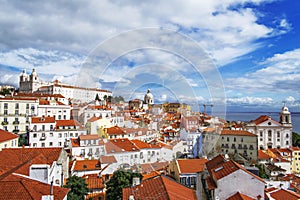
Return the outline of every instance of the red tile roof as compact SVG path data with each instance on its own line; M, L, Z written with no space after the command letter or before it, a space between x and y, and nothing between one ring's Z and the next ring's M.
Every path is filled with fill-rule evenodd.
M101 164L104 164L117 163L117 161L115 157L116 156L111 155L113 156L101 156L100 159Z
M101 170L101 165L99 161L97 160L78 160L74 162L74 169L72 170L77 171L82 171L97 170Z
M32 123L55 123L55 117L32 117L31 120Z
M271 197L277 200L277 199L280 200L286 199L289 200L298 200L300 199L300 195L294 192L289 190L280 189L276 191L273 191L269 193Z
M248 196L240 193L238 191L237 193L230 197L225 200L255 200L255 199Z
M16 200L25 200L33 199L31 200L42 199L43 194L44 195L50 195L50 185L28 178L19 175L13 174L11 174L0 180L0 190L1 192L0 199L7 200L5 199ZM65 198L69 191L69 189L67 188L61 188L57 186L53 186L53 191L54 199L59 200L61 200Z
M247 131L241 130L225 130L225 129L221 131L221 135L229 135L244 136L256 137L258 136L254 134Z
M162 200L166 199L171 200L195 200L197 199L195 191L180 184L175 181L170 179L170 178L163 176L156 176L156 177L148 179L144 181L139 185L132 187L127 188L123 188L123 200L128 200L130 195L134 195L134 199L158 199Z
M1 162L0 163L0 175L5 173L9 171L13 169L17 170L15 172L20 174L29 175L29 170L30 164L47 164L52 165L53 162L58 160L62 150L62 148L13 148L9 149L3 149L0 153Z
M98 177L98 174L91 174L83 176L84 179L87 184L88 189L104 189L105 185L104 187L104 181L102 177Z
M99 140L100 138L98 134L91 134L89 135L81 135L79 136L80 140Z
M205 164L208 160L206 159L200 158L202 159L179 159L177 160L178 166L180 173L185 174L193 174L198 172L202 172L204 170Z
M142 174L143 176L142 181L143 179L143 181L147 179L156 177L157 176L161 175L161 173L156 171L152 171L152 172L144 174Z
M132 142L128 139L126 138L122 139L111 139L110 142L112 142L112 143L125 151L139 151L139 148Z
M82 127L82 126L78 121L74 120L56 120L56 127L69 126L78 126Z
M10 132L0 129L0 143L3 142L15 139L19 137L19 136Z
M126 134L123 130L123 129L117 126L113 126L115 127L107 128L105 129L107 133L107 134L112 135L119 135Z
M272 158L271 156L270 156L262 150L258 150L258 159L261 160L266 160Z
M265 181L259 177L252 173L248 171L243 167L237 163L232 160L225 160L223 156L219 155L206 163L206 166L210 174L214 181L216 181L223 178L232 173L238 170L242 170L250 175L264 183L265 183Z
M269 116L265 115L261 116L256 119L251 121L252 122L253 122L257 125L262 123L270 119L271 121L272 119L272 122L278 125L282 125L280 123L274 120Z
M78 139L76 138L71 138L70 141L71 139L71 143L72 147L80 147L80 144Z

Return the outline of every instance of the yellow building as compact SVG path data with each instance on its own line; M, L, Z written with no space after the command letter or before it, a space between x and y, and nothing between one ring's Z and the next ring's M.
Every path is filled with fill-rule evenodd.
M5 148L13 148L18 147L18 140L19 136L17 135L4 130L0 129L0 151Z
M300 148L296 147L291 147L290 149L292 150L292 154L291 169L291 173L300 174Z

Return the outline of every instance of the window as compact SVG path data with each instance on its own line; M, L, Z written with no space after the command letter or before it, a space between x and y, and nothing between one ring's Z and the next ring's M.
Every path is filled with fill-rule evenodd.
M50 130L53 130L53 125L50 125Z
M263 137L263 131L260 131L260 137Z
M4 110L4 115L8 115L8 110Z
M45 125L42 125L42 131L45 131Z
M289 141L286 141L286 145L289 145Z
M15 109L19 109L19 103L16 103L15 105Z
M243 138L241 138L241 142L243 142Z
M280 137L280 131L277 131L277 137Z
M73 132L71 132L70 135L70 137L73 137Z
M15 115L19 115L19 110L15 110Z
M268 137L272 137L272 131L270 130L268 130Z
M41 143L41 147L45 147L45 143Z
M59 138L63 137L62 136L62 133L59 133Z
M26 109L29 109L29 104L27 103L26 105Z
M227 137L227 142L229 142L229 137Z
M51 132L49 133L50 137L53 137L53 132Z
M287 132L286 137L287 138L289 138L289 134Z
M60 142L59 141L58 146L62 146L62 142Z
M37 147L37 143L33 143L33 147Z
M78 133L75 133L75 136L78 137Z
M8 109L8 103L4 103L4 109Z
M234 142L236 142L236 137L234 137Z
M49 146L53 146L53 142L49 142Z

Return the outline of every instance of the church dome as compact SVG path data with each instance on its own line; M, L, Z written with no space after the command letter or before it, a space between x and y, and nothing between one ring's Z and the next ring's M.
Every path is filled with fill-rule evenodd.
M288 113L290 113L288 107L284 106L282 108L282 113L290 114Z
M144 102L147 104L153 104L154 103L153 96L151 93L150 89L149 88L146 95L145 93Z

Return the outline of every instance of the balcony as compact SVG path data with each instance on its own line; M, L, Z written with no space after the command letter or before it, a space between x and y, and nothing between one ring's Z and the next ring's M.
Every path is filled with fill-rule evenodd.
M8 125L8 122L6 121L4 121L0 124L3 125Z
M14 121L13 124L16 125L20 123L19 121Z
M12 132L16 134L19 133L19 130L13 130Z

